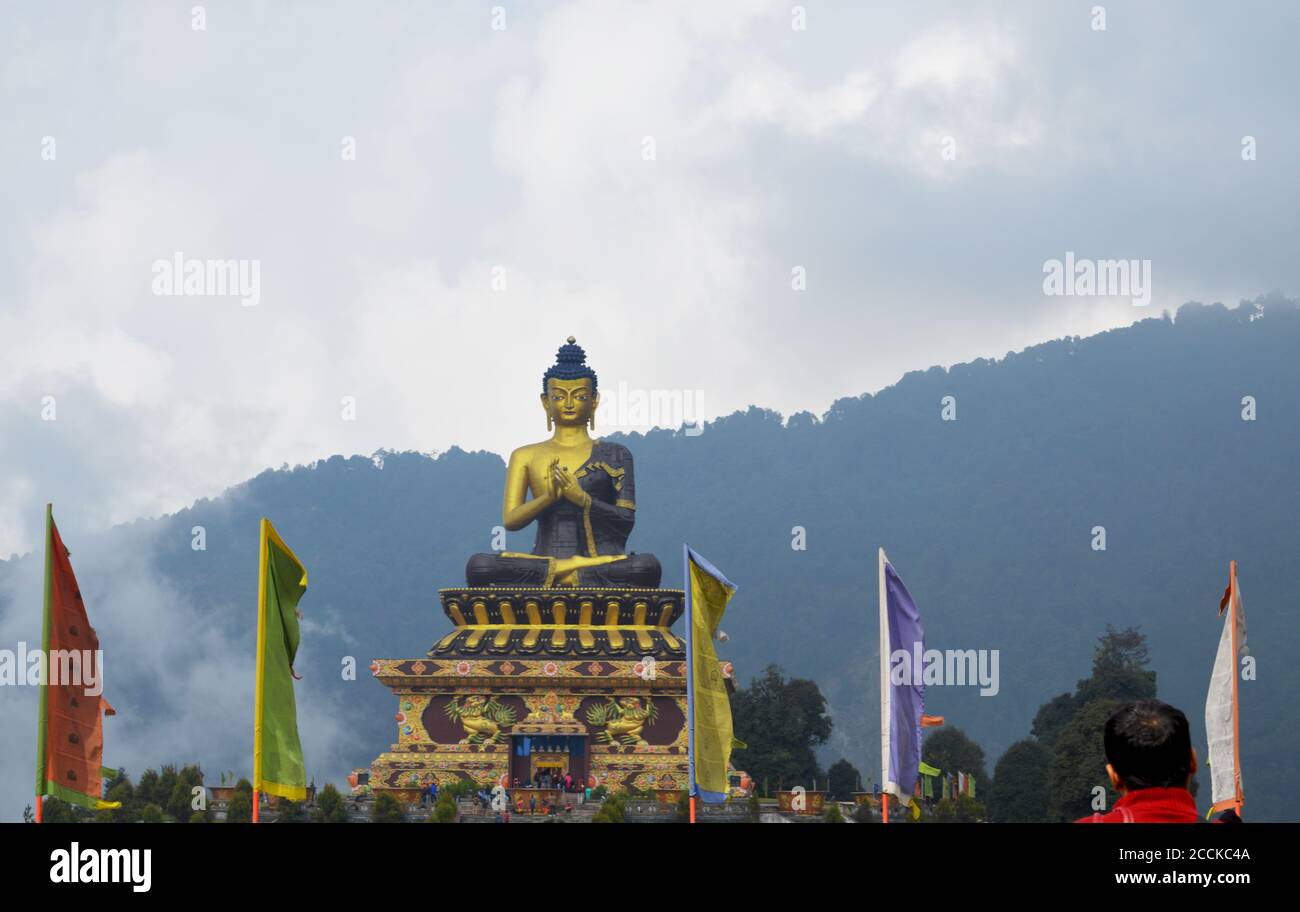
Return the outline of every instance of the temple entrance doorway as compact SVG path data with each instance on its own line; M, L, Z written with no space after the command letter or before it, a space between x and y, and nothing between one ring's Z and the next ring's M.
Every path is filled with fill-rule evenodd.
M588 772L588 738L584 735L514 735L512 739L510 779L512 787L564 789L565 775L570 775L575 783L571 790L585 785Z

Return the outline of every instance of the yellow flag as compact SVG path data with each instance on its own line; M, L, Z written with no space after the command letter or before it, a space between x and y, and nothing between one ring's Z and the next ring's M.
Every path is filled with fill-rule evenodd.
M736 587L709 562L685 545L688 667L688 719L690 743L691 791L708 803L720 803L726 800L728 789L727 769L734 742L733 725L728 694L713 644L713 638Z

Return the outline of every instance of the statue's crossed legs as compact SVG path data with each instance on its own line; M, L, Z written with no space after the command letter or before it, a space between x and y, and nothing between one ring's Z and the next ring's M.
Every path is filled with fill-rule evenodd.
M511 552L474 554L469 560L466 569L467 584L472 587L495 586L579 587L658 588L663 571L657 558L650 554L604 555L595 557L577 556L560 558Z

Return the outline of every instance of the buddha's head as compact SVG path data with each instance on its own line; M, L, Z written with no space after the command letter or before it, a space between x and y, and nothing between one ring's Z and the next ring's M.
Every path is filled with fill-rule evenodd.
M547 414L548 426L594 426L594 416L599 403L597 388L597 375L585 362L585 351L577 345L574 337L569 337L566 344L559 349L556 362L544 374L541 402Z

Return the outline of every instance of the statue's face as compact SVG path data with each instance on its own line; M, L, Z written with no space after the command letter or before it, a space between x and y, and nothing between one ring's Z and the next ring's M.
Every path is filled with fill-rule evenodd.
M599 396L594 392L589 378L582 378L575 380L559 380L551 377L547 384L547 391L542 397L543 407L557 426L585 426L594 414L599 402Z

